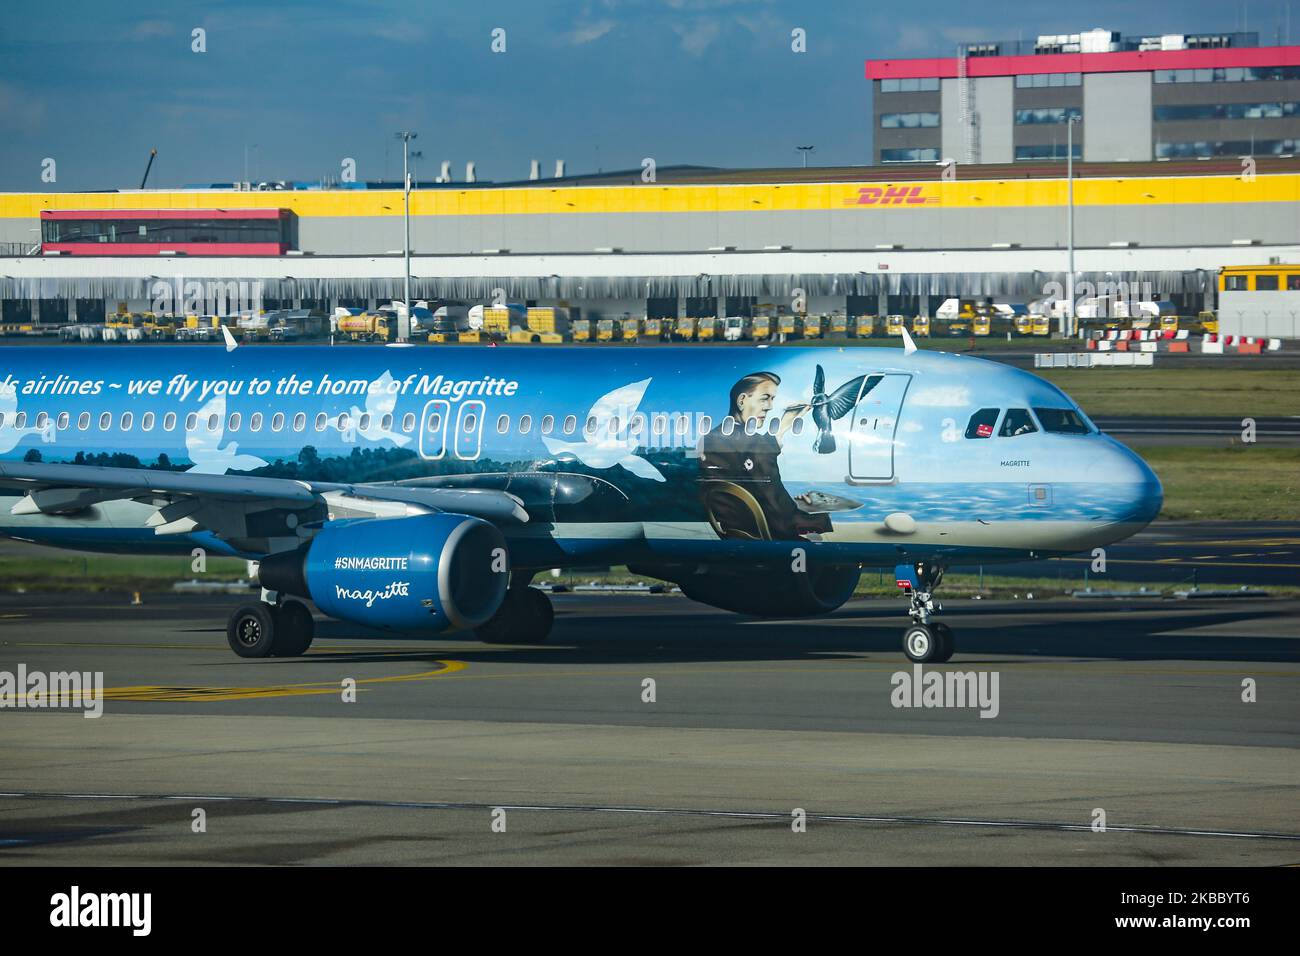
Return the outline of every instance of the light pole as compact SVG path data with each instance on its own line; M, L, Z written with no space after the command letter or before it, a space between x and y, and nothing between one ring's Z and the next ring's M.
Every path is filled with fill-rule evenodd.
M1075 270L1074 249L1074 204L1073 181L1073 127L1082 120L1081 115L1071 115L1067 122L1067 188L1068 192L1067 215L1067 242L1068 256L1066 286L1066 305L1062 320L1062 333L1068 337L1073 337L1075 322L1074 287Z
M807 169L808 157L809 153L815 150L815 146L811 145L801 145L796 146L796 150L801 152L803 157L803 168Z
M410 151L409 142L418 137L418 132L402 131L394 134L396 138L402 140L404 145L403 179L404 205L404 270L403 281L404 309L399 312L397 341L406 343L410 336L411 293L410 286L411 273L410 262L410 199L411 181L409 171Z

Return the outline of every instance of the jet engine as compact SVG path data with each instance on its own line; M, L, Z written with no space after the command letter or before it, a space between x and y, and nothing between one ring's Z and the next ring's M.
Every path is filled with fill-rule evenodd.
M477 628L493 616L505 597L509 578L505 541L497 527L483 520L461 514L437 513L400 518L343 520L327 523L311 541L296 550L268 556L261 562L258 575L261 585L269 590L310 598L323 613L343 620L382 628L444 630Z

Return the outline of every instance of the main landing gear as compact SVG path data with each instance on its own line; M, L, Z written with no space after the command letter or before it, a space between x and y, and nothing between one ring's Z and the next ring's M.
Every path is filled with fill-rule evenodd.
M476 630L477 635L483 642L493 644L542 644L547 640L553 624L554 613L550 598L539 589L529 586L528 580L517 580L512 582L500 607L494 616Z
M953 632L947 625L930 619L943 608L933 598L933 593L942 581L944 567L936 562L919 562L914 565L899 565L896 571L897 578L910 602L909 612L912 622L904 631L903 650L908 659L917 663L942 663L951 659L955 649Z
M272 604L265 601L241 606L229 618L227 630L228 642L237 655L245 658L287 657L302 656L311 645L314 634L314 621L311 613L303 603L295 600L286 600Z

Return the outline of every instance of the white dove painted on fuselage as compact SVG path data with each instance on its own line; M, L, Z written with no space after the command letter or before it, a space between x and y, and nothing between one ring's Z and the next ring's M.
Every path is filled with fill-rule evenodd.
M193 465L188 471L206 474L224 474L230 470L247 471L266 466L268 462L254 455L241 455L237 453L238 442L232 441L223 446L226 418L226 396L217 396L207 402L198 412L195 427L186 431L185 438L186 446ZM209 430L208 423L213 414L217 416L216 429Z
M656 467L644 458L634 453L638 442L630 433L630 422L637 410L651 379L647 379L610 391L595 402L583 422L584 441L572 442L543 436L543 442L553 456L569 454L590 468L603 469L619 465L637 476L661 482L666 480ZM585 427L590 419L595 419L595 430L589 433ZM610 428L611 421L617 419L617 431Z
M384 374L371 385L367 392L365 409L361 410L356 405L352 406L350 412L352 421L355 425L357 435L370 442L391 441L398 447L403 447L411 441L409 437L383 427L383 422L387 417L391 427L398 394L391 387L395 380L390 371L386 370ZM364 429L360 427L361 419L368 414L369 419Z
M6 388L0 388L0 453L6 453L19 445L28 435L40 434L41 429L33 427L15 427L18 403L17 388L11 385Z

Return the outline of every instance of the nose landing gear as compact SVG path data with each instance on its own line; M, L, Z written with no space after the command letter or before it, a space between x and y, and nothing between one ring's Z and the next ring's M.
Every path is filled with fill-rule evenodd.
M903 652L914 663L943 663L951 658L955 649L953 632L947 625L932 620L932 616L942 610L942 606L933 599L933 593L942 581L944 569L939 562L919 562L913 565L898 565L895 578L909 600L909 615L913 621L903 634Z

